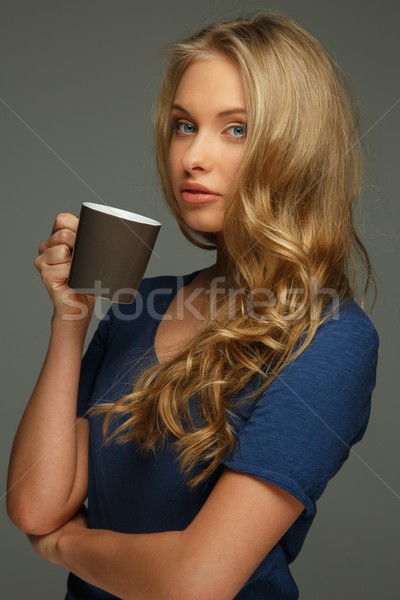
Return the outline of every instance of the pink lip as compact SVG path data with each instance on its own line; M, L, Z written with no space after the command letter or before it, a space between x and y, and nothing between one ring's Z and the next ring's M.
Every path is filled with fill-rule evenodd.
M180 189L182 199L187 203L194 205L214 201L220 198L220 194L217 193L197 183L191 182L186 181L181 184L179 189Z
M199 191L195 192L185 190L180 193L182 198L186 203L193 204L200 204L216 200L220 198L220 195L216 194L200 192Z
M194 193L201 193L218 196L219 194L214 191L207 188L197 183L192 182L188 182L186 181L181 184L179 189L181 193L186 191Z

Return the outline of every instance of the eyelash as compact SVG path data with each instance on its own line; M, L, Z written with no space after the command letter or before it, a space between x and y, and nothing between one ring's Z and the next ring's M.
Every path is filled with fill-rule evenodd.
M189 125L193 127L194 127L190 122L174 120L172 124L173 128L173 131L177 133L178 135L180 134L185 136L186 135L191 135L189 134L193 132L181 132L179 128L180 126ZM232 125L227 128L228 130L234 128L239 128L244 130L243 134L239 136L231 136L238 139L242 139L246 137L247 130L245 124L234 124L236 125Z

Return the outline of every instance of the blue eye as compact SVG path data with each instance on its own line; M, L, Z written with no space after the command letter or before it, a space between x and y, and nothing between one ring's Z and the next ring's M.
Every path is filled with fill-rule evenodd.
M181 133L188 134L192 133L195 131L195 127L190 123L186 122L177 122L176 121L175 126L176 131Z
M246 133L246 126L244 125L236 125L228 128L228 130L233 130L233 136L236 137L245 137Z

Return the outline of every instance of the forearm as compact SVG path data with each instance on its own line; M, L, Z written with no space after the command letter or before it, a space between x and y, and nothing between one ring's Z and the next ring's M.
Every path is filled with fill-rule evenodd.
M25 519L25 529L43 514L51 523L53 509L58 510L66 504L71 494L76 476L77 464L76 405L82 353L87 326L82 323L53 318L49 348L38 380L20 423L14 442L10 460L7 503L10 516L21 528ZM57 519L54 523L54 529L62 524Z
M172 531L150 534L122 534L110 531L74 527L59 538L55 551L54 562L63 566L84 580L125 600L189 600L187 583L182 572L184 531Z

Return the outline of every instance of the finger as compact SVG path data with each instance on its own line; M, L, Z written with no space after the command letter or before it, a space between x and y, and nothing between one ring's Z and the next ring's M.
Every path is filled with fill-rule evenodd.
M38 271L42 271L46 266L61 264L66 264L71 263L71 249L66 245L58 245L52 248L49 248L35 259L34 264Z
M52 234L59 230L64 228L69 229L76 232L78 227L79 221L78 217L70 213L59 213L56 218L53 225Z
M61 244L68 245L71 250L72 250L75 244L76 236L76 232L69 229L64 228L56 232L49 238L48 243L48 247L56 246Z
M64 244L59 244L55 246L49 248L42 254L44 264L48 264L50 265L66 263L71 261L72 255L71 249L68 245Z
M38 253L41 254L49 248L59 245L64 244L68 245L71 250L72 250L75 244L76 237L76 233L69 229L64 228L52 234L49 239L42 243L38 248Z
M69 275L70 267L68 263L61 264L51 265L46 265L40 270L41 274L42 280L46 286L51 287L57 287L61 284L65 283Z

